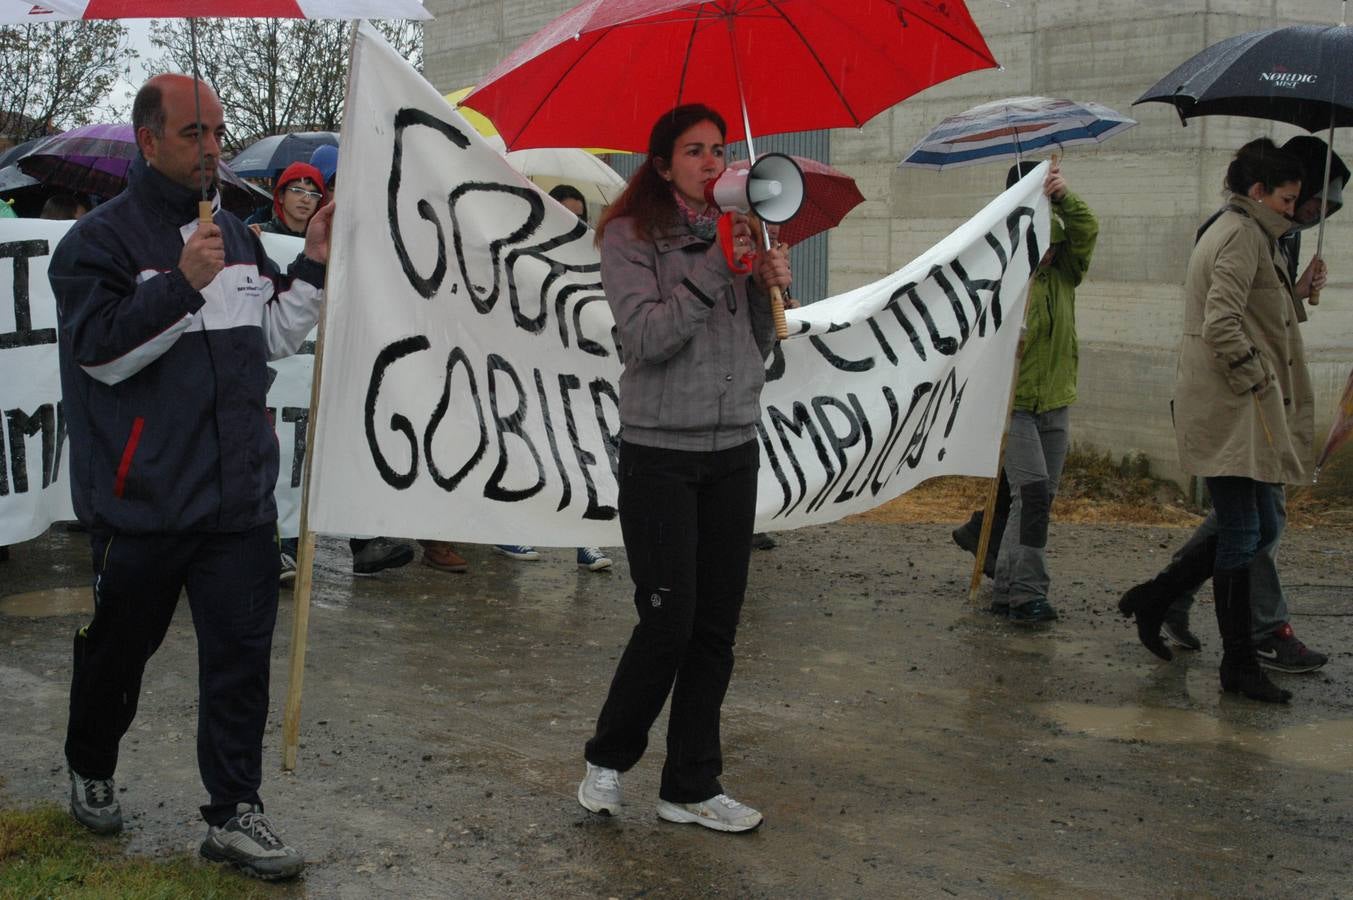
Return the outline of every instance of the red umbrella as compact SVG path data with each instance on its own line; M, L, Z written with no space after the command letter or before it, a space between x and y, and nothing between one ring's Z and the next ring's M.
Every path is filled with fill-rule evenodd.
M826 164L807 158L792 156L804 176L804 199L801 207L796 215L780 227L778 240L790 246L839 224L846 214L865 200L853 178ZM730 164L729 169L744 169L750 167L750 161L743 160Z
M42 6L76 18L92 19L163 18L330 18L344 19L363 18L402 18L425 19L429 17L419 0L43 0Z
M510 148L596 145L644 152L650 127L662 113L682 103L702 102L731 117L741 110L743 122L729 122L729 142L748 136L836 127L855 127L916 92L960 74L998 65L961 0L641 0L587 0L544 27L497 66L462 103L490 118Z

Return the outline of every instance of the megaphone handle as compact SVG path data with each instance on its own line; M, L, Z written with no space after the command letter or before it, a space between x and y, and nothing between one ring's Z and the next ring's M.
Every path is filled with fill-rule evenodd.
M786 321L783 294L779 286L772 286L771 291L771 311L777 340L784 340L788 338L789 334Z

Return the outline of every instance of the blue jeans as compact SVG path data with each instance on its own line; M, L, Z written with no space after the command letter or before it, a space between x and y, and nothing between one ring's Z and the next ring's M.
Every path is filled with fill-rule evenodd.
M1251 575L1252 639L1257 642L1266 638L1275 630L1289 620L1289 610L1276 564L1276 558L1285 522L1285 500L1282 488L1278 487L1272 492L1277 520L1277 531L1270 542L1261 542L1250 566ZM1178 562L1218 533L1216 510L1210 512L1182 547L1174 554L1173 561ZM1187 615L1195 600L1193 593L1180 595L1171 608L1172 613Z
M1206 478L1217 520L1218 541L1216 555L1215 570L1248 569L1261 545L1267 545L1275 542L1281 531L1281 525L1276 494L1282 490L1282 486L1261 482L1245 477L1224 476Z

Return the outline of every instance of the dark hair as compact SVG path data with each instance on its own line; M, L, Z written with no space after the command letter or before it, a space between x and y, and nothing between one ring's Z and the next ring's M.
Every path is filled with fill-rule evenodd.
M579 217L584 223L588 219L586 199L579 189L570 184L559 184L549 190L548 195L561 203L566 200L574 200L584 205Z
M1296 201L1296 206L1300 207L1324 188L1325 163L1328 147L1325 141L1313 135L1299 135L1288 140L1282 147L1282 151L1294 157L1301 163L1305 175L1300 192ZM1350 170L1336 152L1330 155L1330 183L1338 182L1342 186L1346 186L1350 176Z
M1012 187L1025 176L1036 168L1041 163L1033 160L1025 160L1011 166L1007 174L1006 185L1007 190Z
M138 91L134 99L132 110L132 123L134 136L143 127L148 128L157 138L163 138L167 116L163 103L163 92L160 86L152 83L153 79L144 84Z
M638 233L649 238L654 237L658 230L676 221L677 212L671 186L658 172L657 160L670 164L677 139L690 128L704 121L713 123L722 137L727 135L726 122L719 113L704 104L685 104L663 114L652 127L648 144L647 157L631 177L628 185L617 200L607 208L596 228L596 242L600 245L605 229L614 218L629 216L635 219Z
M1270 193L1278 187L1291 182L1302 182L1303 170L1300 160L1278 148L1272 140L1266 137L1254 140L1242 146L1228 167L1225 179L1225 187L1234 194L1246 195L1253 184L1262 184L1266 193Z
M42 219L57 220L71 220L77 218L77 211L82 207L88 209L88 205L74 194L64 192L51 195L45 202L40 215Z

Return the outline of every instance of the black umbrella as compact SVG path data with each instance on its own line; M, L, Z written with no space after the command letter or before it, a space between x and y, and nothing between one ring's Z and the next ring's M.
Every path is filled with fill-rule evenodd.
M1211 45L1177 67L1134 102L1157 101L1175 105L1182 120L1203 115L1232 115L1286 122L1313 132L1333 126L1353 125L1353 74L1348 70L1353 58L1353 27L1300 25L1243 34Z
M1154 101L1173 104L1184 124L1194 116L1215 115L1243 116L1290 123L1312 132L1329 128L1322 197L1328 193L1334 127L1353 125L1353 29L1343 24L1337 26L1299 25L1248 33L1213 44L1189 59L1147 90L1135 103ZM1322 252L1325 212L1322 208L1316 256Z
M243 150L229 161L232 170L242 177L261 177L274 178L291 163L299 161L308 162L314 150L323 145L338 146L338 134L327 131L299 132L271 136L261 139Z

